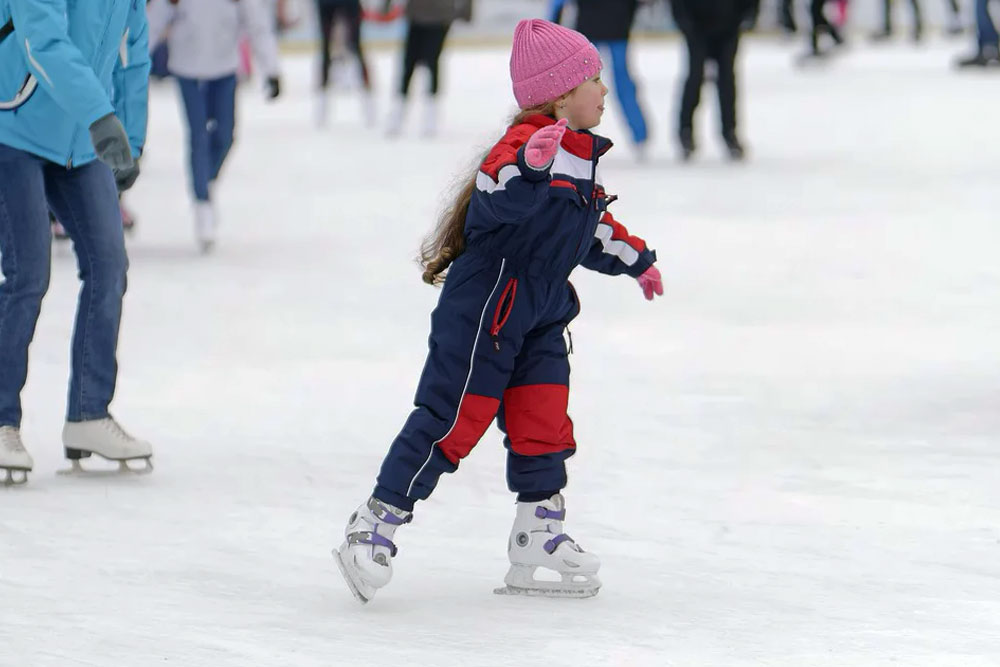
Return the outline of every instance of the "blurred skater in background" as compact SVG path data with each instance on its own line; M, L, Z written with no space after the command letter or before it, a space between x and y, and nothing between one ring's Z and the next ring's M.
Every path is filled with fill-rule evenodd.
M628 63L630 35L640 0L569 0L577 5L577 22L575 28L609 57L612 67L612 77L618 100L630 130L638 158L642 160L646 156L648 131L645 115L639 102L637 86L632 77ZM561 19L566 0L553 0L550 12L552 22L558 23Z
M280 93L278 53L273 23L262 0L151 0L148 6L151 49L166 37L169 42L169 71L177 80L183 100L188 125L190 178L194 199L195 236L201 250L206 253L214 247L218 220L212 199L212 190L234 141L237 74L240 68L240 39L245 34L250 37L259 68L266 78L268 99L275 99Z
M402 132L411 80L417 65L422 64L428 71L430 79L428 91L424 101L424 115L421 133L427 137L436 136L439 123L439 112L438 95L440 87L440 61L449 29L455 20L471 21L472 0L408 0L405 15L409 23L404 45L402 68L398 94L391 109L387 128L389 136L397 136ZM387 2L385 14L389 15L391 2Z
M718 91L721 116L721 133L731 160L742 160L745 156L745 150L738 136L737 119L737 92L735 66L741 32L745 25L753 24L759 7L759 0L671 0L674 17L685 38L688 54L688 73L682 92L678 133L682 158L687 162L696 151L694 127L694 114L700 101L701 90L704 80L706 62L714 62L716 66L716 84Z

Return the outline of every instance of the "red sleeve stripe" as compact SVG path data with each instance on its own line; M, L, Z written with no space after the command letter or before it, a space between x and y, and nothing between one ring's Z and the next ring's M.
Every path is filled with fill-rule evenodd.
M604 253L617 257L627 266L632 266L639 259L639 254L646 249L646 244L641 238L629 235L628 230L614 219L609 213L605 213L595 232L595 236L602 244Z

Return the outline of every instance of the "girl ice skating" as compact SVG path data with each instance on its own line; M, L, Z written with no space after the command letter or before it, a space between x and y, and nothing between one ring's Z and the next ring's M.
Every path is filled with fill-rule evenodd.
M507 586L496 592L577 597L595 596L600 586L598 558L582 548L562 530L567 511L561 491L567 483L565 461L576 451L573 423L567 414L569 367L564 330L581 309L568 277L577 265L611 275L626 274L637 279L647 299L663 292L655 254L614 219L607 207L616 198L604 192L597 161L611 148L610 140L587 131L600 123L607 89L600 80L601 62L595 47L581 34L543 20L525 20L515 30L510 65L514 94L521 111L491 150L425 247L425 282L434 283L449 269L432 322L429 354L417 390L414 409L384 459L373 494L349 518L343 543L334 554L351 591L365 603L391 579L395 529L411 521L415 501L430 497L442 473L455 472L495 418L506 436L508 487L517 494L516 516L509 538ZM534 573L539 566L561 574L560 582L535 580Z

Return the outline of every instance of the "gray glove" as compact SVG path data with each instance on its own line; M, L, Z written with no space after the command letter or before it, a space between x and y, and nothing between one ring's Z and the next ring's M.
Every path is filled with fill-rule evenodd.
M134 164L126 131L114 113L110 113L95 121L89 128L91 137L98 159L116 171L131 168Z
M132 187L136 181L140 173L140 169L139 160L135 160L133 166L126 168L113 170L118 192L121 193L126 191Z

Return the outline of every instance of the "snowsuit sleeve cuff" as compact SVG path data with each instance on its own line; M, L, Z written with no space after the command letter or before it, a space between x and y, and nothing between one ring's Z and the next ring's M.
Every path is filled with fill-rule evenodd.
M657 258L655 250L647 249L641 252L637 261L627 269L626 273L633 278L638 278L656 262Z
M517 151L517 161L522 177L531 182L540 182L549 178L549 171L552 165L552 159L543 168L535 168L528 164L525 157L525 149L526 145L522 145Z

